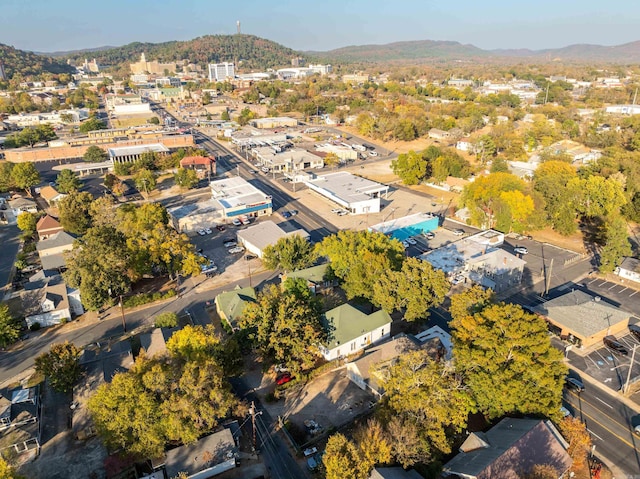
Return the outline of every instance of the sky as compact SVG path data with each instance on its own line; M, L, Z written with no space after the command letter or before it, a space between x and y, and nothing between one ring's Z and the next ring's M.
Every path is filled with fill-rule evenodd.
M580 43L615 45L640 40L640 2L633 0L436 0L234 0L0 0L0 42L21 49L42 52L62 51L111 45L117 46L136 41L153 42L190 39L209 34L231 34L236 32L236 21L241 21L241 32L269 39L295 50L306 51L324 51L350 45L379 44L411 40L449 40L472 44L483 49L510 48L546 49Z

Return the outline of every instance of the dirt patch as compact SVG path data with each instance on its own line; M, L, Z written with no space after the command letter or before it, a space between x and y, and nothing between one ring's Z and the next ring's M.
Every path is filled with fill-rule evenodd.
M419 138L410 142L400 141L385 141L375 140L361 135L355 127L345 126L341 126L336 128L351 135L355 135L366 139L368 143L375 145L388 150L394 153L406 153L412 150L415 151L419 151L423 150L429 146L436 144L433 139L425 138Z
M578 232L570 236L564 236L554 231L550 227L539 231L535 231L530 233L536 241L549 243L573 251L583 254L586 254L582 234Z

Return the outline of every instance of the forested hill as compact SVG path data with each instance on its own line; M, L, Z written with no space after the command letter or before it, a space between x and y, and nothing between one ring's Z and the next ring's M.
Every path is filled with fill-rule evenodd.
M141 53L145 53L147 60L157 60L161 62L176 61L186 59L193 63L202 64L241 60L241 67L249 69L263 69L290 65L291 58L300 54L275 42L251 35L241 34L234 35L208 35L186 41L172 41L160 43L143 43L137 42L118 47L100 51L92 51L89 56L96 59L98 64L105 65L121 66L128 63L138 61ZM88 54L83 51L79 51L65 57L81 63Z
M0 44L0 60L3 64L8 78L11 79L14 74L18 73L25 77L36 75L40 75L47 72L55 74L64 73L71 73L75 70L71 66L67 65L65 60L52 58L27 51L20 50L8 45Z

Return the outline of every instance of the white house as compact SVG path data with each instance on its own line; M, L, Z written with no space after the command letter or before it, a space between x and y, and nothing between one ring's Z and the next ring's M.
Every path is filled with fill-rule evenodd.
M22 301L25 314L25 320L28 328L37 322L42 327L46 327L61 323L70 320L73 314L82 314L84 311L80 301L79 292L76 290L69 290L65 283L59 280L52 280L43 287L30 290L25 289L21 296ZM68 291L72 292L73 300L68 293Z
M344 304L325 313L323 317L323 323L328 333L328 338L325 343L320 345L320 350L325 359L329 361L355 354L370 345L378 342L390 336L392 318L383 309L371 314L366 314L350 304Z
M616 268L616 274L622 278L625 279L640 283L640 260L630 257L625 257L624 259L618 268Z

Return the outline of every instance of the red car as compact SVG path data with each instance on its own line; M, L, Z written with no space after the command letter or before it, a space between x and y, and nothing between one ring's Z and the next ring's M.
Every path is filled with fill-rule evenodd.
M216 229L220 231L225 231L226 227L223 225L218 225L217 224Z
M287 383L291 381L293 378L289 373L285 373L277 378L276 380L276 384L278 385L282 385Z

